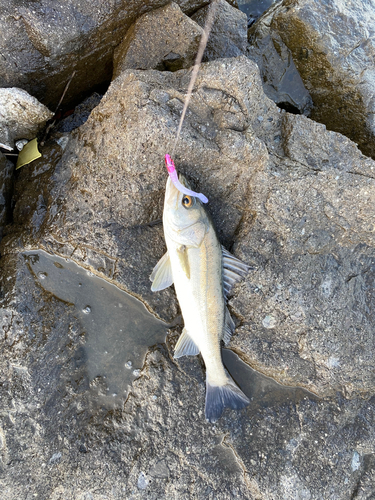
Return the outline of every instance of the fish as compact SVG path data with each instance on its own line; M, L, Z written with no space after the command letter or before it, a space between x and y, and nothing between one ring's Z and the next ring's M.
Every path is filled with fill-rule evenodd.
M233 285L247 274L250 267L232 255L220 244L210 217L198 197L191 196L179 191L169 176L166 186L163 214L163 225L167 251L155 266L150 277L152 283L151 290L155 292L174 285L184 321L183 331L175 347L174 358L202 354L206 369L206 387L205 416L207 421L214 422L219 419L225 407L238 410L247 406L250 402L246 395L240 390L224 367L221 355L221 342L228 343L236 327L226 305L228 295ZM180 173L179 182L190 190L187 180Z

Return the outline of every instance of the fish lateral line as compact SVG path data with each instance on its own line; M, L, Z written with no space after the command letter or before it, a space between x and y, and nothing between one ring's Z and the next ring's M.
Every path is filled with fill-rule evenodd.
M205 195L201 193L197 193L187 188L180 183L176 169L173 161L169 154L165 154L165 159L166 167L169 175L174 185L178 190L184 194L191 196L196 197L203 203L208 203L208 199Z

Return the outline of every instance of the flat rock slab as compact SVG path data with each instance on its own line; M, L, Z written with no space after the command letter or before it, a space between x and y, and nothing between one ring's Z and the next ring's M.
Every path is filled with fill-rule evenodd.
M285 114L284 133L286 158L277 160L278 166L258 173L251 205L251 217L239 233L237 250L242 258L256 266L256 271L249 274L249 280L240 286L231 304L241 319L242 325L233 341L236 350L252 354L247 358L251 365L287 384L300 383L319 395L328 395L342 389L348 396L353 392L370 394L374 386L374 374L372 370L373 338L373 284L375 270L373 193L375 178L373 173L374 162L361 155L351 142L339 134L324 131L322 126L301 117ZM314 135L319 142L321 150L312 156L304 144L314 142ZM298 163L289 162L292 155L295 162L299 150Z
M43 292L21 260L17 262L6 261L8 271L16 268L17 285L12 307L1 309L2 338L2 357L0 365L2 411L1 416L0 481L3 500L12 500L26 494L54 499L69 498L95 498L99 489L102 496L112 500L127 498L206 498L283 499L292 491L300 498L328 498L331 494L343 500L360 486L365 492L373 493L372 458L374 451L374 401L360 399L349 401L340 397L327 401L317 401L308 397L279 399L255 400L247 410L238 414L228 411L215 426L204 421L204 372L197 358L183 359L177 367L166 350L156 349L149 353L140 377L133 383L130 396L122 406L113 408L90 396L90 386L83 353L85 334L70 306ZM41 308L29 308L32 300Z

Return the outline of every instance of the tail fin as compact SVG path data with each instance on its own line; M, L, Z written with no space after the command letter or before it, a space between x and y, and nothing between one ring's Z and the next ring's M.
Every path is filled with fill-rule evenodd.
M247 406L250 402L246 395L240 390L228 374L227 384L220 386L216 386L210 385L206 380L206 393L205 414L206 420L213 422L217 421L220 417L224 408L227 407L238 410Z

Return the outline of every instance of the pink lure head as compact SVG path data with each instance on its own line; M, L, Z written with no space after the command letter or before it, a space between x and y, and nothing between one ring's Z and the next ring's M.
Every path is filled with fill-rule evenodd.
M199 198L202 203L208 203L207 197L201 193L197 193L189 189L184 186L179 182L177 172L173 161L170 155L166 154L165 157L166 167L168 171L170 177L173 183L178 190L183 193L192 196Z
M170 174L174 171L175 171L175 166L173 161L170 155L166 154L165 157L166 167L168 171L169 175Z

